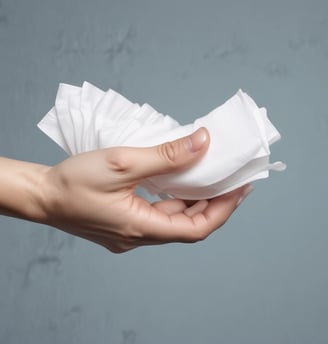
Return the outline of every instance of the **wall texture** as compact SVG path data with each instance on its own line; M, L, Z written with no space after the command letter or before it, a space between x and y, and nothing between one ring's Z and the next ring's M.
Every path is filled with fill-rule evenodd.
M273 147L273 158L287 161L288 170L282 174L272 173L270 180L255 182L255 190L224 227L203 242L196 244L141 248L123 255L114 255L95 245L51 228L4 217L0 217L0 343L159 344L175 343L198 344L222 343L229 344L328 343L328 271L327 169L328 127L327 101L328 77L328 4L326 0L228 0L168 0L164 1L130 0L111 1L107 0L0 0L0 155L53 165L67 156L36 128L36 124L52 105L59 81L79 84L87 80L105 89L114 88L134 101L150 103L157 109L187 123L211 110L231 96L241 87L268 109L270 117L284 138Z

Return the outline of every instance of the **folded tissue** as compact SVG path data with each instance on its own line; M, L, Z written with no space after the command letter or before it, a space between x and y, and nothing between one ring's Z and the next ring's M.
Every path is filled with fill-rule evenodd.
M145 179L140 185L146 189L152 194L157 194L163 198L176 198L193 200L208 199L231 191L243 185L269 176L269 170L283 171L286 167L282 162L269 163L270 145L280 139L280 134L268 119L266 109L258 107L252 98L240 90L223 104L204 116L187 125L181 125L170 116L159 113L148 104L140 105L130 101L118 93L111 89L105 92L89 83L85 81L81 87L60 83L56 96L55 105L38 124L39 128L70 155L97 149L120 146L141 147L153 146L167 141L171 141L190 134L200 127L206 127L209 132L211 141L208 150L202 159L190 168L182 172L159 175Z

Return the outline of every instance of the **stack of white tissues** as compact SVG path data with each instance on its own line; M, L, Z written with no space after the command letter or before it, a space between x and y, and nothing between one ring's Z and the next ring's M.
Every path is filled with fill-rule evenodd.
M206 127L210 135L210 145L204 156L192 167L180 172L159 175L150 177L142 181L140 186L145 188L151 195L158 195L162 198L175 198L193 200L209 199L224 194L241 186L259 179L267 178L270 170L283 171L287 166L281 162L270 163L270 145L281 138L280 134L267 117L267 110L263 107L259 108L251 97L241 90L225 102L206 115L198 118L193 123L186 125L181 125L170 116L161 114L148 104L139 105L131 102L123 96L111 89L106 92L85 81L81 87L61 83L58 89L54 106L43 118L38 124L39 128L70 155L105 148L122 146L139 147L147 147L156 145L191 134L200 127Z

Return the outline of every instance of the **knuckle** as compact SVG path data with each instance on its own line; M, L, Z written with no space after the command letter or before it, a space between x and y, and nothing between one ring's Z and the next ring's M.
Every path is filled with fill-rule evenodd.
M123 245L118 244L116 245L111 245L107 246L107 249L112 253L117 254L121 254L126 252L131 248L126 247Z
M125 253L126 252L135 248L140 245L140 242L144 235L140 231L136 231L135 229L126 227L125 230L120 233L120 238L114 243L109 244L106 248L111 252L117 254Z
M131 164L129 162L127 158L127 155L122 152L123 151L113 149L110 155L107 159L107 162L110 170L120 173L125 173L129 172L131 168Z
M133 231L135 232L131 232L130 237L131 242L137 242L143 240L145 237L144 233L143 233L139 231Z
M116 254L120 254L125 252L124 249L117 247L115 247L111 246L106 248L112 253Z
M223 218L221 220L218 226L218 228L223 226L228 222L229 216L228 215Z
M178 157L177 150L173 142L167 142L164 144L162 144L158 146L158 152L161 157L166 161L173 165L177 162Z
M220 225L220 227L225 225L228 221L228 218L227 218L223 219L223 220Z
M207 231L203 229L200 229L196 230L190 235L188 243L194 243L199 242L205 240L208 236L209 235L208 231Z
M144 234L143 230L139 228L131 221L132 222L127 223L124 229L121 233L121 235L122 239L126 242L131 243L137 242L143 239L144 239Z

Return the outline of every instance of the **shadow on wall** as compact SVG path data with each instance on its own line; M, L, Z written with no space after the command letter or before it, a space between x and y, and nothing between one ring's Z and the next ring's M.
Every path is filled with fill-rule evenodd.
M136 332L133 330L123 330L122 333L122 340L121 344L135 344L136 342Z
M0 25L7 24L8 20L7 13L6 15L6 10L3 4L3 1L0 0Z

